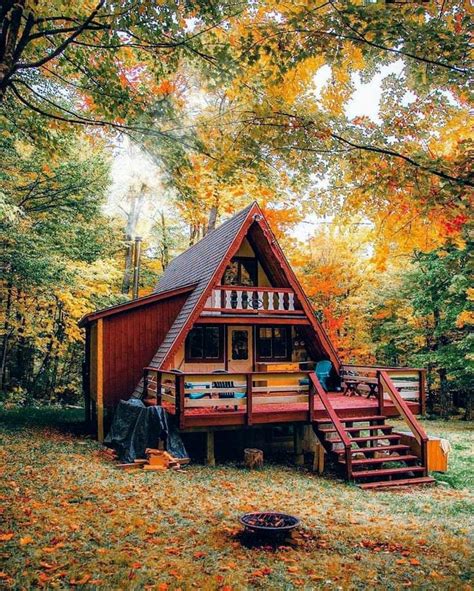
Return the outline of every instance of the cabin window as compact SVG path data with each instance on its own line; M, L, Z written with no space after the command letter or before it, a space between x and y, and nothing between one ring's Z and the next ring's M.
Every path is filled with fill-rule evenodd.
M255 258L243 257L234 257L226 269L223 279L223 285L250 286L257 286L257 261Z
M222 327L216 326L199 326L192 329L186 338L185 349L185 362L214 361L223 361L223 332Z
M257 327L257 360L267 360L271 359L280 360L291 360L291 333L289 327Z

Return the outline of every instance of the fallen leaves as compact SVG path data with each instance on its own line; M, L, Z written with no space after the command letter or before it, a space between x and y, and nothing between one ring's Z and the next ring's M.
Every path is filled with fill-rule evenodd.
M372 496L328 479L315 477L284 466L266 467L259 475L245 474L231 466L219 466L213 469L190 465L185 480L173 473L160 475L160 486L148 475L129 475L115 471L111 464L103 462L99 454L91 455L92 443L80 447L83 453L79 468L74 439L38 430L9 435L8 453L11 479L15 486L4 490L5 526L0 538L5 566L0 576L0 584L8 587L98 589L144 588L148 591L162 591L202 587L202 581L209 582L209 589L223 591L259 587L276 589L315 586L350 588L351 579L357 580L360 588L372 588L381 577L394 587L403 586L398 577L401 569L414 588L442 583L445 588L454 588L468 559L468 547L460 531L459 516L451 517L444 511L453 505L452 497L436 489L404 496L403 510L399 510L401 495L385 494L381 503ZM301 516L304 526L290 538L275 545L244 546L237 518L243 508L284 510ZM33 466L28 444L42 450ZM19 553L20 539L30 539ZM425 512L426 503L434 507L432 515ZM33 467L38 479L30 478ZM396 527L402 518L406 527ZM95 503L83 500L97 498Z

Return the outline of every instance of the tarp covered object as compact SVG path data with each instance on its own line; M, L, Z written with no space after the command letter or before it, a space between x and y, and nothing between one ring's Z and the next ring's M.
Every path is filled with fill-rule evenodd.
M160 439L164 440L167 451L173 456L179 458L187 457L186 450L171 416L162 407L156 406L146 407L140 399L131 399L127 401L120 401L116 409L110 430L104 442L109 447L115 449L121 462L130 463L137 459L145 458L145 448L157 448Z

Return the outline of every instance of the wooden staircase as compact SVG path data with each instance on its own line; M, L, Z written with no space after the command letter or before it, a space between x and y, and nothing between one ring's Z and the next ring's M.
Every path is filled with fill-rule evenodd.
M326 411L327 418L317 419L309 416L315 433L330 456L341 469L349 481L355 481L361 488L368 489L413 485L422 485L431 484L436 481L428 475L427 462L427 445L428 437L406 403L401 397L390 377L384 370L377 371L378 389L378 410L377 414L344 418L338 416L327 394L314 374L309 375L314 396L318 396ZM386 423L386 417L383 413L385 396L389 397L419 444L419 451L415 452L407 445L401 443L401 435L393 432L393 426Z
M348 480L354 480L362 489L369 489L400 486L428 484L434 483L434 479L428 476L427 468L424 464L421 457L412 452L409 446L400 443L401 436L393 432L393 426L387 424L385 415L374 415L346 418L338 418L350 443L350 461L348 466L346 450L344 443L330 418L326 419L318 419L313 421L313 429L324 447L330 456L342 470Z

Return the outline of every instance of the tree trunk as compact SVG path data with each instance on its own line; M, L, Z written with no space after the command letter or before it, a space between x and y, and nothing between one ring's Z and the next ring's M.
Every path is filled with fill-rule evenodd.
M170 256L169 251L169 247L170 249L168 230L166 224L165 216L163 211L160 212L161 230L161 249L160 247L161 255L161 261L163 270L165 270L169 263Z
M8 344L9 338L11 334L10 327L10 317L12 298L12 281L10 277L7 287L7 298L5 311L4 332L2 342L2 355L1 360L0 383L0 390L5 389L6 379L7 356L8 354Z
M216 225L218 210L218 209L217 205L213 205L211 208L209 215L207 229L207 233L215 229Z
M453 395L449 388L447 377L447 370L444 368L440 368L438 372L440 380L440 392L441 414L442 418L448 418L451 416L453 409Z

